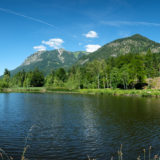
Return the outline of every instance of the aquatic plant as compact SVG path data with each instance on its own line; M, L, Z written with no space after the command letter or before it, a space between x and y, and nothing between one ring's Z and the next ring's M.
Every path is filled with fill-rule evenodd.
M156 154L156 156L155 154L153 158L151 158L151 151L152 147L150 146L149 145L148 154L148 160L160 160L160 156ZM122 143L120 147L120 148L117 152L118 156L118 160L123 160ZM141 158L140 154L137 158L137 160L147 160L146 159L146 150L144 147L143 152L143 158L141 159ZM88 155L88 160L97 160L95 159L91 159ZM112 156L111 159L112 160L115 158Z
M27 151L30 146L29 144L28 146L28 140L31 138L33 129L37 126L36 125L32 125L28 132L26 137L25 138L25 142L23 150L22 155L20 160L28 160L25 156L25 155ZM13 157L8 156L8 155L4 150L0 148L0 160L13 160Z
M141 158L140 154L137 158L137 160L154 160L160 160L160 156L157 154L152 157L154 158L151 158L151 152L152 148L153 147L149 146L148 151L148 159L147 159L146 154L146 150L144 147L143 152L143 158L141 159ZM33 125L30 129L25 139L25 144L23 150L22 155L20 160L29 160L29 159L25 157L25 155L27 151L30 146L27 144L28 140L32 134L32 131L35 126ZM4 150L0 148L0 160L14 160L13 157L8 156L8 155ZM122 143L121 145L117 152L118 158L118 159L113 157L113 156L109 159L112 160L123 160L123 155L122 146L123 148ZM89 157L91 156L87 155L88 160L96 160L95 158L91 158Z

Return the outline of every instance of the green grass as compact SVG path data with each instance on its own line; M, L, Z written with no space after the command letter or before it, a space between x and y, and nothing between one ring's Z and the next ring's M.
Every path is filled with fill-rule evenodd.
M149 89L141 90L137 90L133 89L129 90L113 89L84 89L82 90L78 90L79 93L90 94L103 94L110 95L121 96L119 95L124 96L136 96L151 97L159 97L160 95L160 90Z
M6 93L15 92L21 92L19 93L24 92L46 92L46 88L44 87L36 87L22 88L18 87L16 88L7 88L0 90L2 92L8 92Z
M122 96L134 96L151 97L160 97L160 90L156 89L149 89L137 90L133 89L129 90L115 89L81 89L73 90L66 88L62 88L40 87L32 87L28 88L13 88L1 89L0 92L5 92L9 93L14 92L26 93L35 92L44 93L49 92L66 93L71 93L88 94L100 94L105 95Z

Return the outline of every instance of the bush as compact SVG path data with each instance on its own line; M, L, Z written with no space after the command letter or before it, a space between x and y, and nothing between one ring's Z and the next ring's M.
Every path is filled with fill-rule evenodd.
M2 80L0 80L0 89L7 88L9 87L9 84L6 82Z

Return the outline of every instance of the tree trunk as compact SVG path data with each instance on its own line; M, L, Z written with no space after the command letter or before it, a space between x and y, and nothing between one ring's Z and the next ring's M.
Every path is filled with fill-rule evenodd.
M100 87L99 82L100 84L99 80L100 82L99 77L99 73L98 76L98 90Z
M123 85L125 90L126 89L125 82L124 78L123 80Z
M105 90L106 87L105 80L103 80L104 88Z
M107 73L106 76L107 88L109 88L108 80L107 77Z
M110 88L112 88L111 76L110 79Z

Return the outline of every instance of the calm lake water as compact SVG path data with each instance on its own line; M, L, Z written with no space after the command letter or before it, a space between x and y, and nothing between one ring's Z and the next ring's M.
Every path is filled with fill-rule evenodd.
M2 148L11 156L16 160L20 159L25 143L25 138L28 136L27 144L30 146L26 153L26 157L32 160L86 160L88 155L92 158L96 158L96 160L110 159L113 155L117 160L117 151L122 143L123 145L124 158L129 160L136 159L138 155L142 154L142 148L148 148L150 144L154 147L152 153L156 154L160 153L160 99L147 98L129 97L96 96L92 95L64 94L29 94L17 93L3 94L0 94L0 148Z

